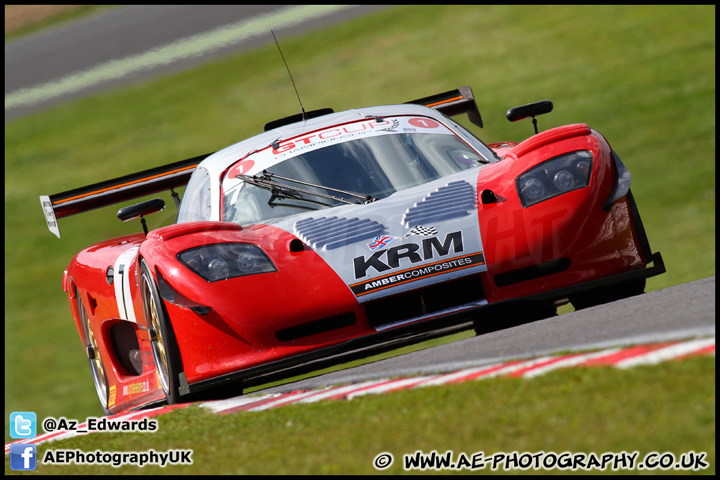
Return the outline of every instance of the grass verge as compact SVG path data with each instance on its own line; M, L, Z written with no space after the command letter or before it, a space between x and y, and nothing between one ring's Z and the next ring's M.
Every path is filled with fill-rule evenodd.
M403 454L452 451L456 460L463 452L468 458L481 451L487 457L499 452L596 453L638 452L638 462L651 452L672 453L677 460L686 452L706 453L707 468L696 473L715 474L715 357L697 357L621 371L610 367L582 367L558 371L530 379L504 377L444 386L405 390L388 394L281 407L275 410L218 415L195 405L158 417L159 429L154 433L100 433L39 446L37 455L42 459L48 450L75 449L85 452L104 451L163 452L169 449L192 449L193 466L143 466L39 465L36 474L279 474L374 474L373 458L384 451L393 455L396 461L384 473L403 473ZM509 469L512 463L502 463L495 472L488 466L479 473L530 473L534 470ZM607 468L586 473L642 473L638 470ZM539 473L580 473L584 471L540 470ZM665 473L659 468L649 473Z

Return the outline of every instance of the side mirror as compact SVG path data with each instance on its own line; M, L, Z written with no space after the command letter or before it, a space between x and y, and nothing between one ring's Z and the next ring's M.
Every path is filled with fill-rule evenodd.
M521 106L509 109L506 113L506 116L510 122L514 122L532 117L536 135L538 132L535 116L548 113L553 110L553 103L547 99L542 101L536 102Z
M143 217L150 214L159 212L163 210L165 206L164 200L160 198L154 199L143 202L122 208L117 212L117 216L121 221L126 222L140 217L145 235L147 235L148 231L145 219Z

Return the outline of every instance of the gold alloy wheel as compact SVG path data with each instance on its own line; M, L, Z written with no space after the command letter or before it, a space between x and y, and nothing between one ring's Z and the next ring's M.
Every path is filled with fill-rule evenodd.
M154 358L158 367L158 374L164 391L167 395L169 391L168 365L167 354L158 312L158 306L149 284L149 279L143 274L143 291L146 301L150 332L150 336Z
M108 386L106 374L96 339L91 326L89 317L79 296L78 297L78 309L83 325L86 337L86 350L90 363L93 379L97 393L103 407L107 409L108 395L107 397Z

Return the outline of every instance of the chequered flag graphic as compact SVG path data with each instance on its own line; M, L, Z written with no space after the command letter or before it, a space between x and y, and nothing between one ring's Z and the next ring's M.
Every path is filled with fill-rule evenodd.
M405 236L417 235L428 236L432 236L437 235L437 230L433 227L426 227L419 225L412 228Z

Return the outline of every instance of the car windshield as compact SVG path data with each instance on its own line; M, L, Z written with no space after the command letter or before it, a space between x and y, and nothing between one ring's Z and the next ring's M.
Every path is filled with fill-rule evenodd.
M454 134L420 133L395 133L388 135L379 135L333 144L291 157L264 170L268 173L316 185L382 199L398 191L412 187L468 169L477 167L486 160ZM285 187L275 190L245 183L225 191L222 219L242 224L251 224L304 211L340 205L341 201L305 193L291 195L292 190L297 184L279 179L272 179ZM342 197L343 195L312 186L303 185L303 189ZM361 203L351 197L346 198L351 201Z
M491 149L459 127L459 134L434 119L421 116L398 116L394 117L369 117L353 122L331 126L286 139L278 139L266 147L249 152L229 166L221 176L219 219L245 225L259 223L275 218L339 205L369 203L389 196L398 191L409 188L496 160ZM178 215L178 223L207 220L212 218L211 176L201 165L196 169L187 187Z

